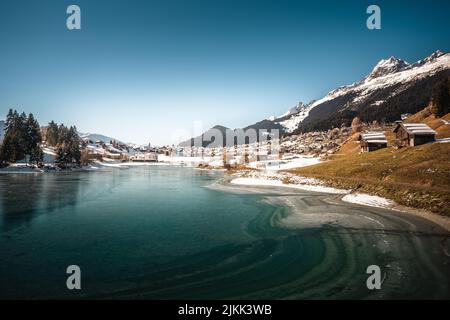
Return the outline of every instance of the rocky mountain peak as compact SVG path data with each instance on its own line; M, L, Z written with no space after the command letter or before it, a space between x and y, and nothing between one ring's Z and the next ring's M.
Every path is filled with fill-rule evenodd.
M393 56L392 56L388 59L383 59L379 61L372 71L366 78L365 80L371 80L379 77L384 76L398 72L403 70L408 67L409 67L409 63L401 59L399 59Z
M417 62L412 66L415 67L419 67L428 63L432 63L433 62L438 58L446 54L446 53L440 50L437 50L429 56Z

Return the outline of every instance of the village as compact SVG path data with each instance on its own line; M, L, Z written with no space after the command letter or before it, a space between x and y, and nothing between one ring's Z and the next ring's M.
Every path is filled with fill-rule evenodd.
M94 160L98 163L104 162L109 163L124 163L128 162L143 163L164 163L214 169L240 167L245 166L258 169L288 169L316 163L326 160L335 154L340 154L350 145L354 152L371 152L381 149L391 147L396 149L409 146L418 146L426 143L441 142L447 142L446 139L436 139L437 132L425 123L407 123L410 114L403 114L401 120L388 124L380 124L375 121L368 123L361 122L359 118L355 118L350 126L343 126L325 131L318 131L286 136L278 140L269 140L248 144L236 145L229 147L203 147L193 146L189 147L165 146L159 147L124 144L113 140L108 143L101 140L93 141L88 138L82 138L81 147L89 153L89 158ZM47 146L43 152L51 155L54 151ZM450 126L446 120L441 120L443 125Z
M362 122L358 117L354 118L350 126L343 126L325 131L317 131L282 137L279 141L269 141L225 148L201 148L189 147L176 150L181 160L196 162L198 166L205 168L218 168L226 166L243 169L248 168L268 170L287 170L307 166L353 154L369 153L386 148L395 150L407 147L416 147L426 144L450 142L450 123L447 116L441 118L433 116L428 107L417 114L402 114L400 119L393 123L379 123L375 121L368 123ZM160 161L166 161L168 157L162 157Z
M368 153L387 148L399 149L406 147L413 147L436 142L450 142L450 124L448 116L436 117L431 104L421 111L415 114L402 114L399 120L392 123L385 123L376 121L364 122L356 116L349 125L343 125L324 131L315 131L296 134L285 133L280 137L273 133L262 129L264 133L252 143L238 144L237 141L248 141L247 136L239 140L233 135L234 143L215 144L210 141L201 141L192 146L178 145L152 146L151 144L143 145L124 143L108 137L96 134L78 134L72 142L62 143L66 146L70 146L72 153L78 153L77 160L73 158L61 165L62 152L60 138L69 129L51 122L46 126L40 128L42 139L41 143L43 155L41 163L33 167L28 156L5 167L3 171L27 170L44 171L51 170L92 168L96 169L107 166L125 167L129 165L148 164L162 164L188 166L206 169L233 169L286 170L308 166L353 154ZM230 133L236 135L238 131L230 129Z
M264 142L219 148L215 147L209 148L195 146L174 148L166 147L153 151L155 155L155 161L169 161L174 158L186 163L195 163L204 167L211 167L247 165L258 168L265 168L285 165L299 158L317 158L321 160L326 160L332 155L340 152L343 145L352 143L361 152L370 152L385 148L391 147L396 149L409 146L418 146L426 143L439 142L447 142L447 139L436 139L437 132L425 123L409 123L403 122L412 114L403 114L401 120L388 124L380 124L375 121L371 123L362 123L358 117L354 119L351 126L343 126L326 131L318 131L286 136L274 141L269 140ZM450 127L446 120L441 120L444 125ZM132 161L137 159L135 155Z

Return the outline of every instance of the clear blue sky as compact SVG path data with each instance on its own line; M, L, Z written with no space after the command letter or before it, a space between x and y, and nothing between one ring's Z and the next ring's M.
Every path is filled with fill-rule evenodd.
M112 1L102 0L41 1L1 0L0 5L0 117L4 117L9 107L35 114L42 125L51 120L77 126L80 131L106 134L127 142L162 144L172 142L171 129L192 130L193 121L202 121L205 129L217 124L233 127L241 127L273 115L279 115L297 102L320 98L336 87L357 81L370 71L379 59L393 55L411 62L421 59L438 49L450 52L450 2L446 0L408 1L317 1L211 0ZM66 30L66 7L71 4L79 4L82 12L82 31ZM369 4L378 4L382 11L382 30L369 31L366 27L366 9Z

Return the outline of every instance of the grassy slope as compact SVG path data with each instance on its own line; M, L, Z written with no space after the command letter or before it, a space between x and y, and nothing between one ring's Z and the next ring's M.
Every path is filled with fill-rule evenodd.
M450 113L445 115L441 118L436 118L431 112L429 106L408 118L405 122L408 123L414 123L416 122L425 123L435 130L437 131L436 139L446 138L450 137L450 125L444 123L441 119L445 120L450 121Z
M382 149L374 152L359 154L352 154L337 157L333 160L309 167L300 168L290 171L298 174L320 178L335 186L355 189L392 199L401 204L426 209L445 215L450 216L450 143L435 143L414 147L403 148L398 150L391 148Z
M358 133L354 133L344 142L335 155L339 156L357 153L361 150L359 139L360 134Z

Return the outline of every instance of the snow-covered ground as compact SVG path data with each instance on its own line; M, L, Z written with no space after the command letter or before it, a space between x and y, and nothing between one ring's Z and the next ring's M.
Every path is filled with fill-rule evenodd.
M290 173L270 171L255 171L251 172L247 172L243 174L238 173L235 178L231 180L230 184L253 186L269 186L291 188L309 191L339 194L345 194L349 192L349 190L345 190L328 187L322 182L316 179L298 176Z
M394 201L377 196L361 193L351 193L351 190L340 189L329 187L319 180L312 178L303 177L290 174L291 173L259 172L250 172L252 173L247 173L243 176L239 176L231 180L230 184L249 186L267 186L288 188L297 189L308 191L336 194L343 194L342 201L374 207L385 208L391 208L395 205Z
M360 193L356 193L352 194L348 194L343 197L342 200L346 202L364 205L375 207L387 208L391 208L395 203L394 201L384 198L377 196Z
M319 184L315 185L309 184L292 184L288 183L286 184L279 180L273 180L261 178L248 178L244 177L242 178L236 178L231 181L232 184L240 185L255 186L269 186L290 188L299 189L307 191L311 191L318 192L338 194L347 193L347 190L342 190L324 186Z
M249 163L249 167L257 169L263 169L273 171L285 170L314 165L321 161L319 157L305 156L299 156L301 157L291 159L279 160L269 160L254 162Z
M54 163L56 156L56 151L52 148L44 147L43 150L43 162L46 163Z
M205 157L203 160L201 157L189 157L177 156L173 156L159 155L158 157L158 161L162 162L173 163L200 163L203 161L208 161L210 160L209 157Z
M274 171L285 170L302 167L313 165L318 163L321 161L319 157L307 156L299 156L294 158L281 160L277 159L257 161L249 163L247 167L269 171ZM158 155L158 163L166 163L176 165L197 166L201 164L209 165L211 167L223 167L223 160L222 156L218 156L212 157L210 156L200 157L170 156L162 155ZM238 157L230 159L230 164L232 165L236 163L242 163L243 158L238 156Z
M174 156L158 155L158 162L161 163L165 163L175 165L197 166L200 164L208 164L211 166L221 166L223 165L223 161L217 157L194 157Z
M37 173L44 172L44 170L42 169L29 166L23 163L20 163L16 164L11 164L10 166L2 168L0 168L0 173Z

